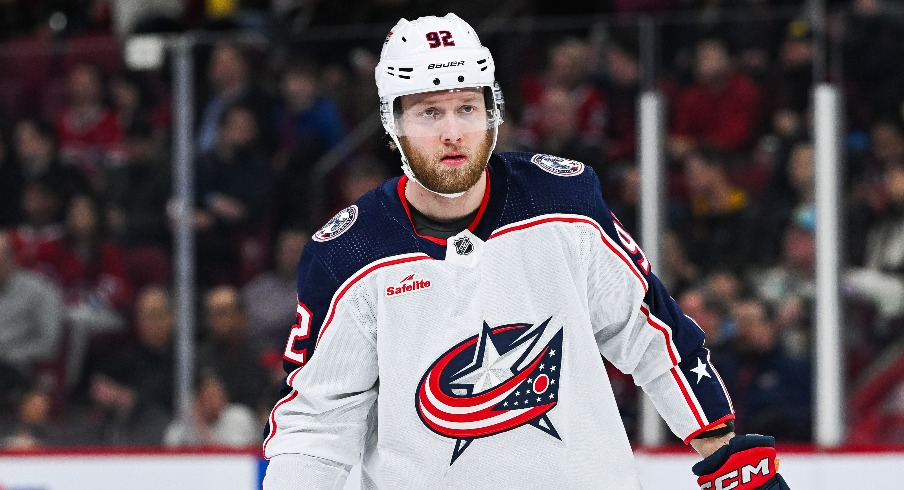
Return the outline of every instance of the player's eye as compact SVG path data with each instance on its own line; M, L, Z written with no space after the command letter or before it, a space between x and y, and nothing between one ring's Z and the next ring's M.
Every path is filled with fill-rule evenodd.
M467 114L470 114L477 111L476 107L472 105L465 105L460 108L460 112Z
M437 109L433 108L428 108L419 112L420 116L424 118L435 118L439 116L439 112Z

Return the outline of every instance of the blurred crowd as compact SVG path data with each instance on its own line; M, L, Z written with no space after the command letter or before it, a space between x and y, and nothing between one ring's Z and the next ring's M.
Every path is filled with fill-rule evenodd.
M51 446L256 445L282 378L281 355L295 313L294 267L307 240L332 214L400 170L381 130L354 139L351 150L335 153L379 109L373 75L382 36L395 19L446 11L430 1L394 0L335 2L262 0L169 2L0 0L0 419L0 448L25 449ZM738 432L774 434L785 442L812 440L812 362L815 253L814 164L810 90L820 57L803 1L600 0L595 2L504 2L455 10L481 30L482 20L501 16L521 20L526 28L480 32L494 54L507 105L496 151L537 151L579 160L597 170L608 203L629 230L638 231L637 104L643 77L636 14L659 20L655 88L668 98L667 156L668 232L662 239L662 263L653 266L680 305L702 328L738 415ZM845 95L843 227L844 348L850 400L872 399L862 413L849 413L850 434L861 443L904 442L904 407L898 382L882 376L884 359L900 357L904 340L904 95L904 16L892 2L860 0L829 3L830 78ZM134 70L125 63L121 41L133 32L177 32L203 28L220 36L196 49L195 197L192 220L196 236L198 311L194 418L174 421L173 176L173 106L170 69ZM636 437L637 387L612 368L613 383L631 438ZM233 33L276 32L264 44L239 42ZM537 27L537 17L562 20L562 29ZM608 14L598 22L575 21L585 14ZM873 378L885 380L878 396Z

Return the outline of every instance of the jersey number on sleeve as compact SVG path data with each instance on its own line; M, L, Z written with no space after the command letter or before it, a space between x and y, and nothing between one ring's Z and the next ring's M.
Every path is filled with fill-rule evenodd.
M284 358L300 365L304 365L307 359L307 348L296 349L295 345L296 341L307 339L310 337L312 318L312 314L308 308L303 304L299 302L296 313L297 321L292 327L284 353Z
M640 257L637 262L644 274L649 274L651 268L650 264L645 255L633 238L625 229L614 213L610 213L613 219L613 223L621 242L629 253L633 255L638 254Z

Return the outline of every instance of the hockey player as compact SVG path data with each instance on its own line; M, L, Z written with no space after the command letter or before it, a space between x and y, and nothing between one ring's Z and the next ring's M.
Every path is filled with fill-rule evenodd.
M702 488L783 488L771 437L734 435L732 405L703 345L703 334L667 294L640 248L603 202L597 176L582 163L549 155L524 153L491 154L503 115L503 97L494 77L494 60L468 23L452 14L400 21L387 36L376 71L383 125L400 151L404 176L390 180L335 216L313 236L299 263L297 316L284 355L288 374L284 394L271 412L263 453L270 459L264 489L341 489L351 467L361 461L365 489L454 488L499 489L555 488L640 489L631 450L601 358L605 357L647 391L672 431L706 458L694 468Z

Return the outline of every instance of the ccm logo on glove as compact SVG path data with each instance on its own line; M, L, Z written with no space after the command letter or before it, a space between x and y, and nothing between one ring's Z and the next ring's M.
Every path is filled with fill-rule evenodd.
M701 490L732 490L755 489L765 484L777 471L774 447L761 447L751 449L731 455L721 469L725 471L699 477L698 480Z

